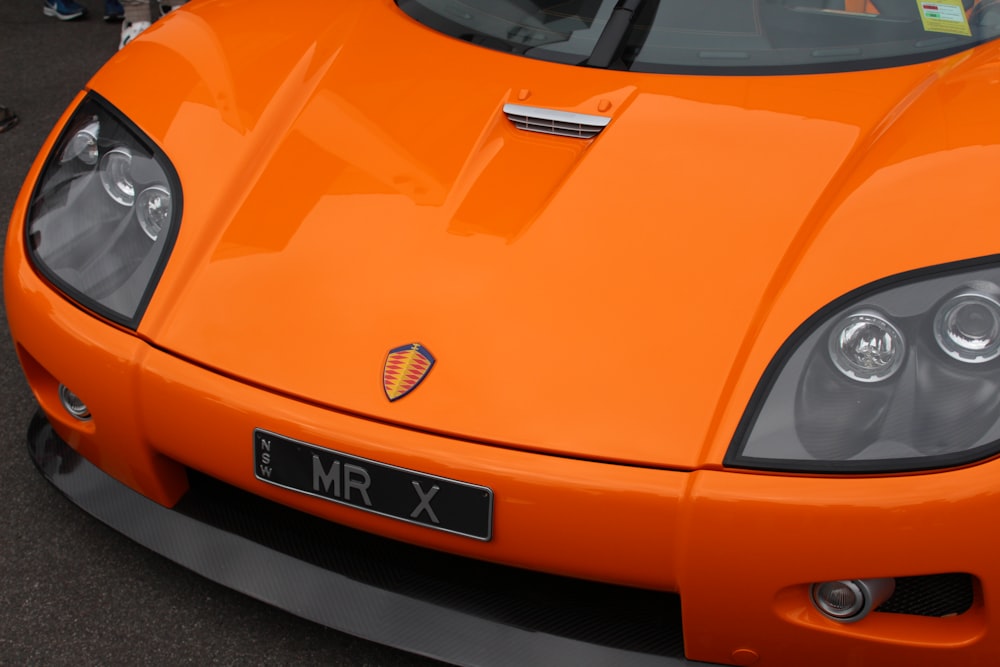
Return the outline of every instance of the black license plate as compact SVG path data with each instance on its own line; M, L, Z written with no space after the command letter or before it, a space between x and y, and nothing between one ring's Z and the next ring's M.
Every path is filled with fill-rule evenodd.
M489 488L389 465L298 441L257 428L254 433L255 476L262 481L384 516L484 541L491 540L493 493Z

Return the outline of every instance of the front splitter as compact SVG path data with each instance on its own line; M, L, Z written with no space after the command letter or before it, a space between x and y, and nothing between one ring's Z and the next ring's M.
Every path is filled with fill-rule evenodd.
M624 665L672 667L706 665L681 658L679 609L663 614L655 593L624 590L586 582L575 582L483 564L470 564L473 573L465 578L486 584L500 577L515 581L538 578L556 593L549 600L530 595L526 601L509 598L509 585L495 582L493 588L470 590L460 584L408 570L385 577L386 564L376 564L377 581L365 573L372 555L386 550L369 546L359 555L330 556L325 543L323 561L298 556L295 549L275 549L252 536L259 534L258 521L230 521L235 530L224 529L193 512L182 511L186 498L174 509L163 507L114 480L77 453L56 434L41 410L33 418L28 431L29 453L42 474L71 501L96 518L140 544L213 581L311 621L382 644L456 664L504 667L510 665ZM634 632L620 619L624 615L646 622L641 606L656 610L671 627L662 633L653 625ZM422 551L418 560L461 560L451 556ZM585 599L598 605L587 611L573 601ZM259 501L248 494L235 505ZM310 516L300 520L327 524ZM250 530L240 530L239 525L255 524ZM484 575L474 569L495 568ZM527 587L536 591L540 588L531 581ZM442 569L455 572L451 562ZM659 634L677 637L665 641Z

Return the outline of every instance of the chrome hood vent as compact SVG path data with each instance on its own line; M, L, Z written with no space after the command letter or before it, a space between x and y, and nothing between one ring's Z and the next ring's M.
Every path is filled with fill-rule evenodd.
M599 134L610 121L610 117L569 112L538 107L534 107L512 104L505 104L503 110L509 120L518 128L523 130L576 138L589 139Z

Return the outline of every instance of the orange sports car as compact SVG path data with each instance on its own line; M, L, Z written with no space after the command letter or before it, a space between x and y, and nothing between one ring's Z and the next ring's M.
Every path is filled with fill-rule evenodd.
M1000 539L986 521L1000 514L1000 246L995 200L1000 179L1000 1L983 0L314 0L281 13L267 0L198 0L167 16L117 54L77 97L43 147L12 214L4 262L4 294L17 353L40 407L28 431L29 452L46 478L81 507L137 541L207 577L327 626L454 663L487 665L630 664L992 666L1000 660Z

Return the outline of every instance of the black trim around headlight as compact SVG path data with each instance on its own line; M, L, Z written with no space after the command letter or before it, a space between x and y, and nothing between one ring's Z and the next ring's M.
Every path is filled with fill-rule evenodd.
M178 174L162 150L134 123L101 96L91 91L85 96L60 133L33 188L25 223L25 246L34 268L58 290L82 307L128 328L137 329L170 255L178 232L182 208L182 192Z
M882 474L946 469L976 463L1000 454L1000 358L961 359L942 343L940 310L949 308L956 296L980 293L990 300L1000 284L1000 256L991 256L912 271L867 284L830 303L804 322L781 346L761 378L744 413L723 463L726 467L779 472L839 474ZM901 334L894 341L906 348L892 351L902 357L897 371L861 377L833 356L841 349L829 341L855 313L876 313ZM887 361L874 334L871 341L853 341L857 363L864 365L869 354L872 368ZM989 313L973 313L964 325L973 338L981 328L985 346L998 323L982 321Z

